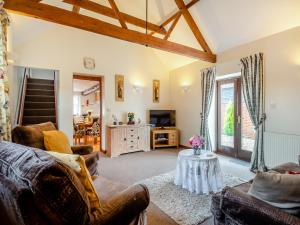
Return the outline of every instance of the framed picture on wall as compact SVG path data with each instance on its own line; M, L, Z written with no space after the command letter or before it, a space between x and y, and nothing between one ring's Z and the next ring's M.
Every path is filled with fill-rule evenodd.
M159 103L160 99L160 81L158 80L153 80L153 102L155 103Z
M122 75L115 75L115 100L120 102L124 102L124 76Z

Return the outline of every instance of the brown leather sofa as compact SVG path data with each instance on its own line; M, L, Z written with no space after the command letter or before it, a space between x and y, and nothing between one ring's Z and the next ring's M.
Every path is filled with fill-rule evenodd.
M46 123L24 126L16 126L12 131L12 141L15 143L44 150L45 150L44 141L44 137L42 131L45 131L56 130L56 129L55 125L51 122L46 122ZM99 154L98 156L97 152L93 152L93 147L89 145L84 145L80 146L72 146L71 148L74 154L78 154L83 156L85 159L86 164L89 171L91 175L98 175L97 164L98 158L99 160Z
M147 188L142 185L137 185L127 188L98 176L94 181L100 200L100 217L93 221L88 198L83 187L74 171L44 151L8 142L1 141L0 147L0 223L7 225L31 225L35 224L44 225L137 225L142 218L149 203L149 194Z
M217 225L300 225L300 209L295 209L294 211L289 213L278 208L276 208L262 201L251 196L247 193L251 185L251 181L233 188L227 187L220 193L213 195L212 200L211 210L214 216L214 224ZM300 166L295 163L287 163L271 169L284 174L287 171L300 171Z

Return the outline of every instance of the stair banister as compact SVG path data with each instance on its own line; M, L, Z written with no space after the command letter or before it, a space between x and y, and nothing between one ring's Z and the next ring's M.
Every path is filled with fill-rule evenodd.
M24 105L26 92L27 84L28 74L25 72L27 72L27 68L25 68L22 82L21 91L19 99L18 110L17 125L22 125L23 115L24 109Z
M55 107L56 123L56 127L58 130L58 80L57 71L54 70L54 91L55 103Z

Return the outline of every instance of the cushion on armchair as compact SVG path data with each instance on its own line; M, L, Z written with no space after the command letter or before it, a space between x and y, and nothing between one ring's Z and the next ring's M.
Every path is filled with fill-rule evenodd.
M46 148L44 144L44 136L43 131L52 131L57 130L55 126L52 122L47 122L45 123L38 124L23 126L16 126L12 131L12 141L15 143L44 150L46 150ZM72 146L71 149L72 153L76 154L83 155L86 161L86 164L92 176L98 174L97 165L97 161L99 157L97 153L93 153L93 147L91 146Z
M61 131L55 130L51 130L53 131L43 131L44 139L44 144L47 151L53 151L61 153L72 154L73 154L73 152L69 143L69 141L66 135Z
M38 124L27 126L19 126L15 127L12 131L12 138L14 143L21 144L27 146L41 149L45 150L44 142L44 138L43 131L47 131L56 130L56 128L52 122L47 122L45 123Z
M250 188L248 193L254 197L266 202L276 207L281 208L296 208L300 207L300 175L286 174L275 173L265 172L257 172L257 173Z
M2 141L0 144L0 153L1 157L0 164L0 173L2 174L8 179L18 186L22 186L32 193L32 202L36 207L38 212L42 214L45 219L49 224L66 225L78 225L89 224L90 220L90 207L88 197L81 183L73 171L62 163L55 160L55 158L45 152L45 151L11 143ZM38 222L34 224L43 224ZM17 217L22 215L16 214Z

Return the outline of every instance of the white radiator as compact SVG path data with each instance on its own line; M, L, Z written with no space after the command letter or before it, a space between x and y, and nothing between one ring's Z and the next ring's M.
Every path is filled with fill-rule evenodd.
M265 161L266 165L268 168L276 166L282 163L289 162L293 162L298 163L298 155L300 155L300 136L294 135L290 135L277 133L265 132L264 140L265 148Z

